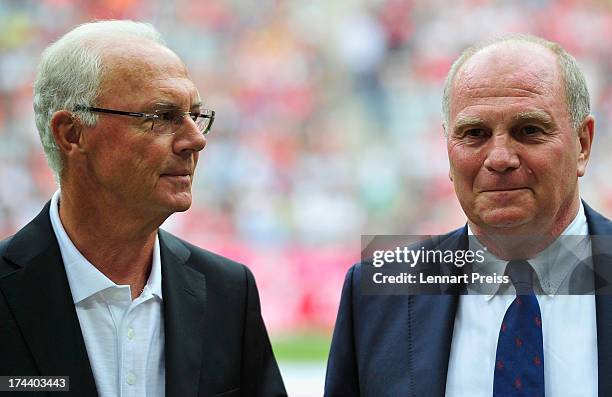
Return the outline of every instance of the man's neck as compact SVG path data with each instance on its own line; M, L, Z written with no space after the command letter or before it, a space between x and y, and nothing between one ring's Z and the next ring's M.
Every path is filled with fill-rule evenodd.
M139 295L147 281L151 270L152 258L157 230L163 221L159 219L146 219L143 215L132 212L127 213L118 206L107 206L103 208L97 208L92 201L84 200L74 201L72 195L62 190L60 199L59 214L63 226L71 241L83 256L108 278L118 285L131 285L132 300Z

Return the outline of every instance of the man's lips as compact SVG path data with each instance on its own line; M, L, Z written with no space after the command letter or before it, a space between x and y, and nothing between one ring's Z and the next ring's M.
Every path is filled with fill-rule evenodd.
M177 176L190 176L192 175L192 171L190 170L178 170L176 171L168 171L161 174L161 176L168 176L172 177Z
M168 172L160 175L161 179L162 178L168 179L176 182L183 183L190 183L191 181L192 174L189 172L182 171L178 172Z
M481 194L482 193L497 193L508 192L526 190L531 190L530 188L526 187L508 187L506 188L494 188L480 189Z

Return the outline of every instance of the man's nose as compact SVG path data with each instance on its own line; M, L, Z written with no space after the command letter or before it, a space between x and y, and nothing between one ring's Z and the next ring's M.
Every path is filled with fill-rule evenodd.
M181 126L175 134L174 149L177 154L182 154L202 151L201 150L206 146L206 139L194 121L190 117L185 117Z
M489 146L487 156L484 162L484 166L489 170L501 173L514 169L517 169L521 164L512 139L507 133L502 135L494 135L489 143Z

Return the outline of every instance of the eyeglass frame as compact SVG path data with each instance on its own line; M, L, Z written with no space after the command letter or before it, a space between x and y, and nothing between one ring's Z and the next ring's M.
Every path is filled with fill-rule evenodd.
M160 119L159 115L154 113L134 112L124 111L79 105L73 107L73 111L89 111L93 112L128 116L142 118L155 121ZM207 127L205 131L201 131L202 135L207 135L210 131L214 122L215 116L215 110L205 109L202 111L210 113L197 112L199 113L191 112L179 112L183 118L188 114L195 123L198 117L210 119L210 123ZM151 127L151 131L153 130L154 122ZM194 121L193 116L197 116ZM173 133L168 135L175 134Z

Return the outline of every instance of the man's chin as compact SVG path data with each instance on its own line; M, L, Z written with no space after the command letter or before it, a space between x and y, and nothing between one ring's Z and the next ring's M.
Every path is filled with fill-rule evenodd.
M176 212L182 212L186 211L190 208L192 203L191 198L188 200L183 200L175 202L173 207L173 211Z
M183 212L188 210L191 206L192 202L192 198L190 193L184 193L174 194L164 198L160 200L160 206L166 210L171 213L178 212Z
M530 190L513 191L507 195L502 193L498 194L482 194L476 197L472 203L467 203L471 213L471 219L483 227L492 228L503 230L511 230L528 224L537 216L538 207L536 202L531 195L527 194Z
M533 215L524 208L514 207L508 208L501 208L480 212L479 220L478 224L484 228L497 230L499 233L510 232L525 226L533 219Z
M188 205L184 206L178 207L173 210L173 212L183 212L187 211L190 207L192 205Z

